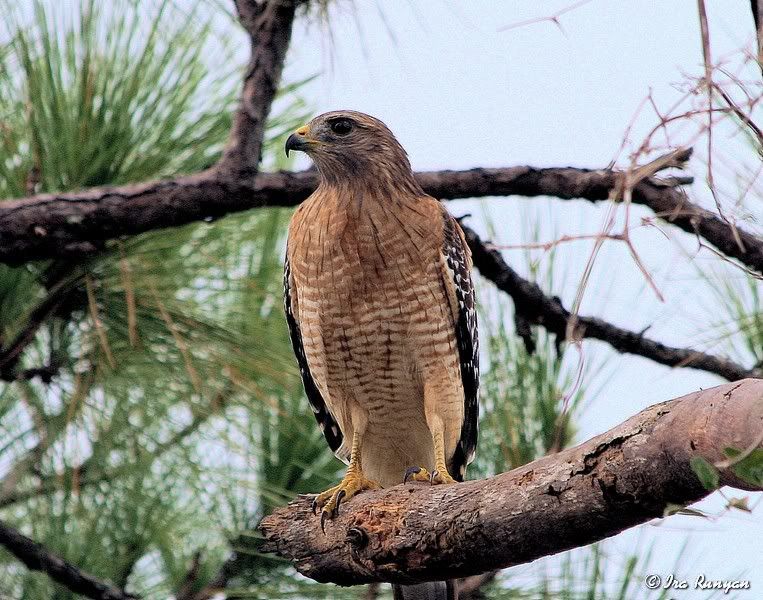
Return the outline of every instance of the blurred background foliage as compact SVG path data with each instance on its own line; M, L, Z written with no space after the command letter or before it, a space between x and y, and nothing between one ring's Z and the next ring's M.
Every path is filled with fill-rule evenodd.
M219 220L143 235L113 244L96 258L0 268L0 516L39 542L88 571L149 599L190 598L223 583L230 598L369 598L377 591L317 585L296 575L290 567L258 554L255 527L262 515L299 494L324 489L338 477L341 465L329 452L306 404L282 319L281 266L288 210L261 209ZM213 165L225 143L240 77L227 40L235 25L217 3L117 0L106 11L97 0L14 2L2 0L0 43L0 198L11 198L33 193L134 182L196 171ZM581 368L574 348L560 349L546 332L533 332L535 352L531 355L505 318L512 306L478 280L483 311L481 327L485 361L480 449L471 477L502 472L569 445L574 440L576 419L593 392L577 385ZM480 591L487 598L636 598L648 592L634 585L650 559L645 551L609 564L601 547L576 552L552 570L518 582L511 569ZM267 128L266 167L288 168L279 151L285 135L308 118L310 109L300 97L300 81L285 84ZM75 596L0 550L0 598L69 599ZM751 354L762 359L761 311L757 288L728 290L722 294L732 321L744 325ZM528 260L527 271L553 292L553 265L542 274ZM207 23L215 10L229 26L225 36Z

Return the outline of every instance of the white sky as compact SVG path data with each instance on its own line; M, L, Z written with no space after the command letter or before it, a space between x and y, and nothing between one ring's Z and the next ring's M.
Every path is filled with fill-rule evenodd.
M324 26L302 21L295 34L286 75L288 81L319 73L305 94L317 113L342 108L360 110L384 119L406 148L416 170L519 165L605 167L617 154L623 135L643 98L651 91L662 111L676 100L685 74L701 75L702 59L696 2L688 0L616 2L595 0L561 17L564 33L548 21L500 32L499 27L551 14L572 2L470 1L339 0L330 20L331 42ZM581 311L636 330L652 324L649 334L673 345L695 344L712 336L719 314L713 312L713 294L680 248L696 249L689 236L680 236L680 245L651 228L637 231L633 239L667 301L659 303L622 247L608 244L597 264ZM620 535L609 544L610 553L628 553L656 542L652 563L660 574L671 573L677 554L689 538L679 574L688 578L703 573L713 579L745 572L754 588L739 598L763 598L763 569L759 568L763 547L763 507L750 515L734 512L714 522L679 516ZM607 363L607 380L585 382L602 390L582 417L580 439L605 431L647 405L721 382L718 378L691 370L674 371L633 356L615 356ZM540 219L542 240L566 233L596 233L605 210L585 202L510 198L481 202L459 201L448 205L453 214L474 213L473 225L485 233L479 206L487 206L501 244L526 242L527 223ZM722 57L752 43L753 28L747 0L707 0L714 56ZM560 247L557 255L566 277L557 291L569 307L591 246L581 242ZM654 113L645 112L637 119L631 139L637 143L656 122ZM735 141L725 134L716 142L720 154L734 163ZM725 503L717 495L699 506L718 513ZM605 355L604 345L586 342L586 357ZM700 182L704 177L704 165L697 159L690 169ZM521 252L506 255L519 270L525 269ZM677 599L706 597L687 591L675 593ZM748 69L744 77L756 81L760 74ZM634 208L635 221L650 212ZM702 253L699 264L717 263ZM753 505L760 503L761 495L751 497ZM708 196L697 182L697 193Z

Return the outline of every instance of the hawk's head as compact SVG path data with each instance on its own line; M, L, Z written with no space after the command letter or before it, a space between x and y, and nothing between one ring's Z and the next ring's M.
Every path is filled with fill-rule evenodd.
M385 124L381 121L366 114L354 111L344 110L325 113L316 117L289 136L285 146L287 156L290 150L298 150L306 152L314 162L324 180L331 183L371 178L377 181L381 178L401 182L413 178L410 164L405 151Z

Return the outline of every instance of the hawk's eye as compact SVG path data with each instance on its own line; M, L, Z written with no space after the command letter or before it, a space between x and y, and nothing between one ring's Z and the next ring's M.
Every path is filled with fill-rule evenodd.
M331 130L336 134L341 135L345 135L349 133L352 129L352 122L348 119L341 119L330 122L330 126Z

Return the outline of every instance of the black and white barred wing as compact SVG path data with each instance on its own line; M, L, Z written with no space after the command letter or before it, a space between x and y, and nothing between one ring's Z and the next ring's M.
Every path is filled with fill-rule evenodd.
M328 408L320 392L310 371L304 349L303 342L298 320L297 295L294 289L287 252L284 268L284 307L293 350L296 356L305 392L316 419L332 451L336 453L342 444L343 436L341 429Z
M461 435L452 460L452 475L459 480L463 480L467 465L474 459L478 434L479 404L478 396L479 380L479 348L475 293L471 276L471 253L466 243L461 227L455 219L443 209L445 233L443 251L446 275L445 285L452 293L456 318L456 340L458 349L462 383L464 394L464 419L461 430Z

